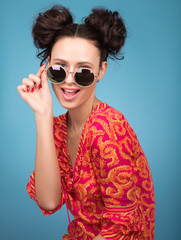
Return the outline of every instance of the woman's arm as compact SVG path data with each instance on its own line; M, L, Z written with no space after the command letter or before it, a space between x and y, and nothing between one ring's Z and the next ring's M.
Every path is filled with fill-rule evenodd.
M45 67L45 65L42 65L37 74L30 74L28 78L24 78L21 85L17 87L18 90L23 100L31 107L35 114L36 123L37 127L37 145L36 150L35 173L35 186L36 196L38 203L40 207L47 210L52 210L59 206L61 195L61 182L58 161L54 142L53 131L53 119L52 98L49 87Z
M49 114L48 116L36 116L37 132L37 145L36 150L35 173L35 189L38 202L41 208L48 210L54 210L59 204L61 196L61 183L60 174L57 156L54 142L53 131L53 114Z
M146 237L152 239L154 232L154 214L155 208L153 184L149 167L145 156L137 138L136 135L124 117L111 109L112 111L106 112L108 117L100 115L98 120L92 126L92 133L93 135L96 129L99 134L95 134L93 138L92 149L92 156L97 182L99 185L101 192L102 199L104 203L104 209L102 210L101 227L100 235L95 238L95 240L102 236L106 239L138 239Z

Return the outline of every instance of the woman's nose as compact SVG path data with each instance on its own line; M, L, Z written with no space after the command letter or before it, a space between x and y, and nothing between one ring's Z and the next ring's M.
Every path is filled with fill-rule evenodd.
M70 83L76 82L75 81L74 76L74 72L72 71L67 71L67 73L66 77L65 82Z

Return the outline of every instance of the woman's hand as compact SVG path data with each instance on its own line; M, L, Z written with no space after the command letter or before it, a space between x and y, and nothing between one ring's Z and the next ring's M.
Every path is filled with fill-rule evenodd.
M22 85L18 86L17 88L23 100L30 106L37 116L44 116L50 114L52 114L52 97L51 95L45 68L46 68L45 64L40 67L40 68L37 74L31 74L30 73L29 78L24 78L22 81Z

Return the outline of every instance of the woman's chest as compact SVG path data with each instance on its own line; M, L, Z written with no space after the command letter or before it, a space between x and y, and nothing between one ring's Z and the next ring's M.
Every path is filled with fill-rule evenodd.
M81 133L77 134L71 135L68 135L67 140L67 148L71 164L71 167L73 171L74 167L78 153L79 145L80 143Z

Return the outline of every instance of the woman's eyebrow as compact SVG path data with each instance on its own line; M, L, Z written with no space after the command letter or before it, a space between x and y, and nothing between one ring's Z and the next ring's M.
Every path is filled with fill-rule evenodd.
M83 62L78 62L77 65L81 65L85 64L86 66L86 64L94 66L91 62L85 61L81 61Z
M82 61L75 63L78 65L86 64L94 66L95 65L88 61ZM69 62L63 59L59 58L55 58L55 59L52 60L55 61L59 61L63 63L67 63L65 64L69 63Z
M56 59L53 59L53 61L57 61L65 63L68 63L66 60L58 58L54 58Z

